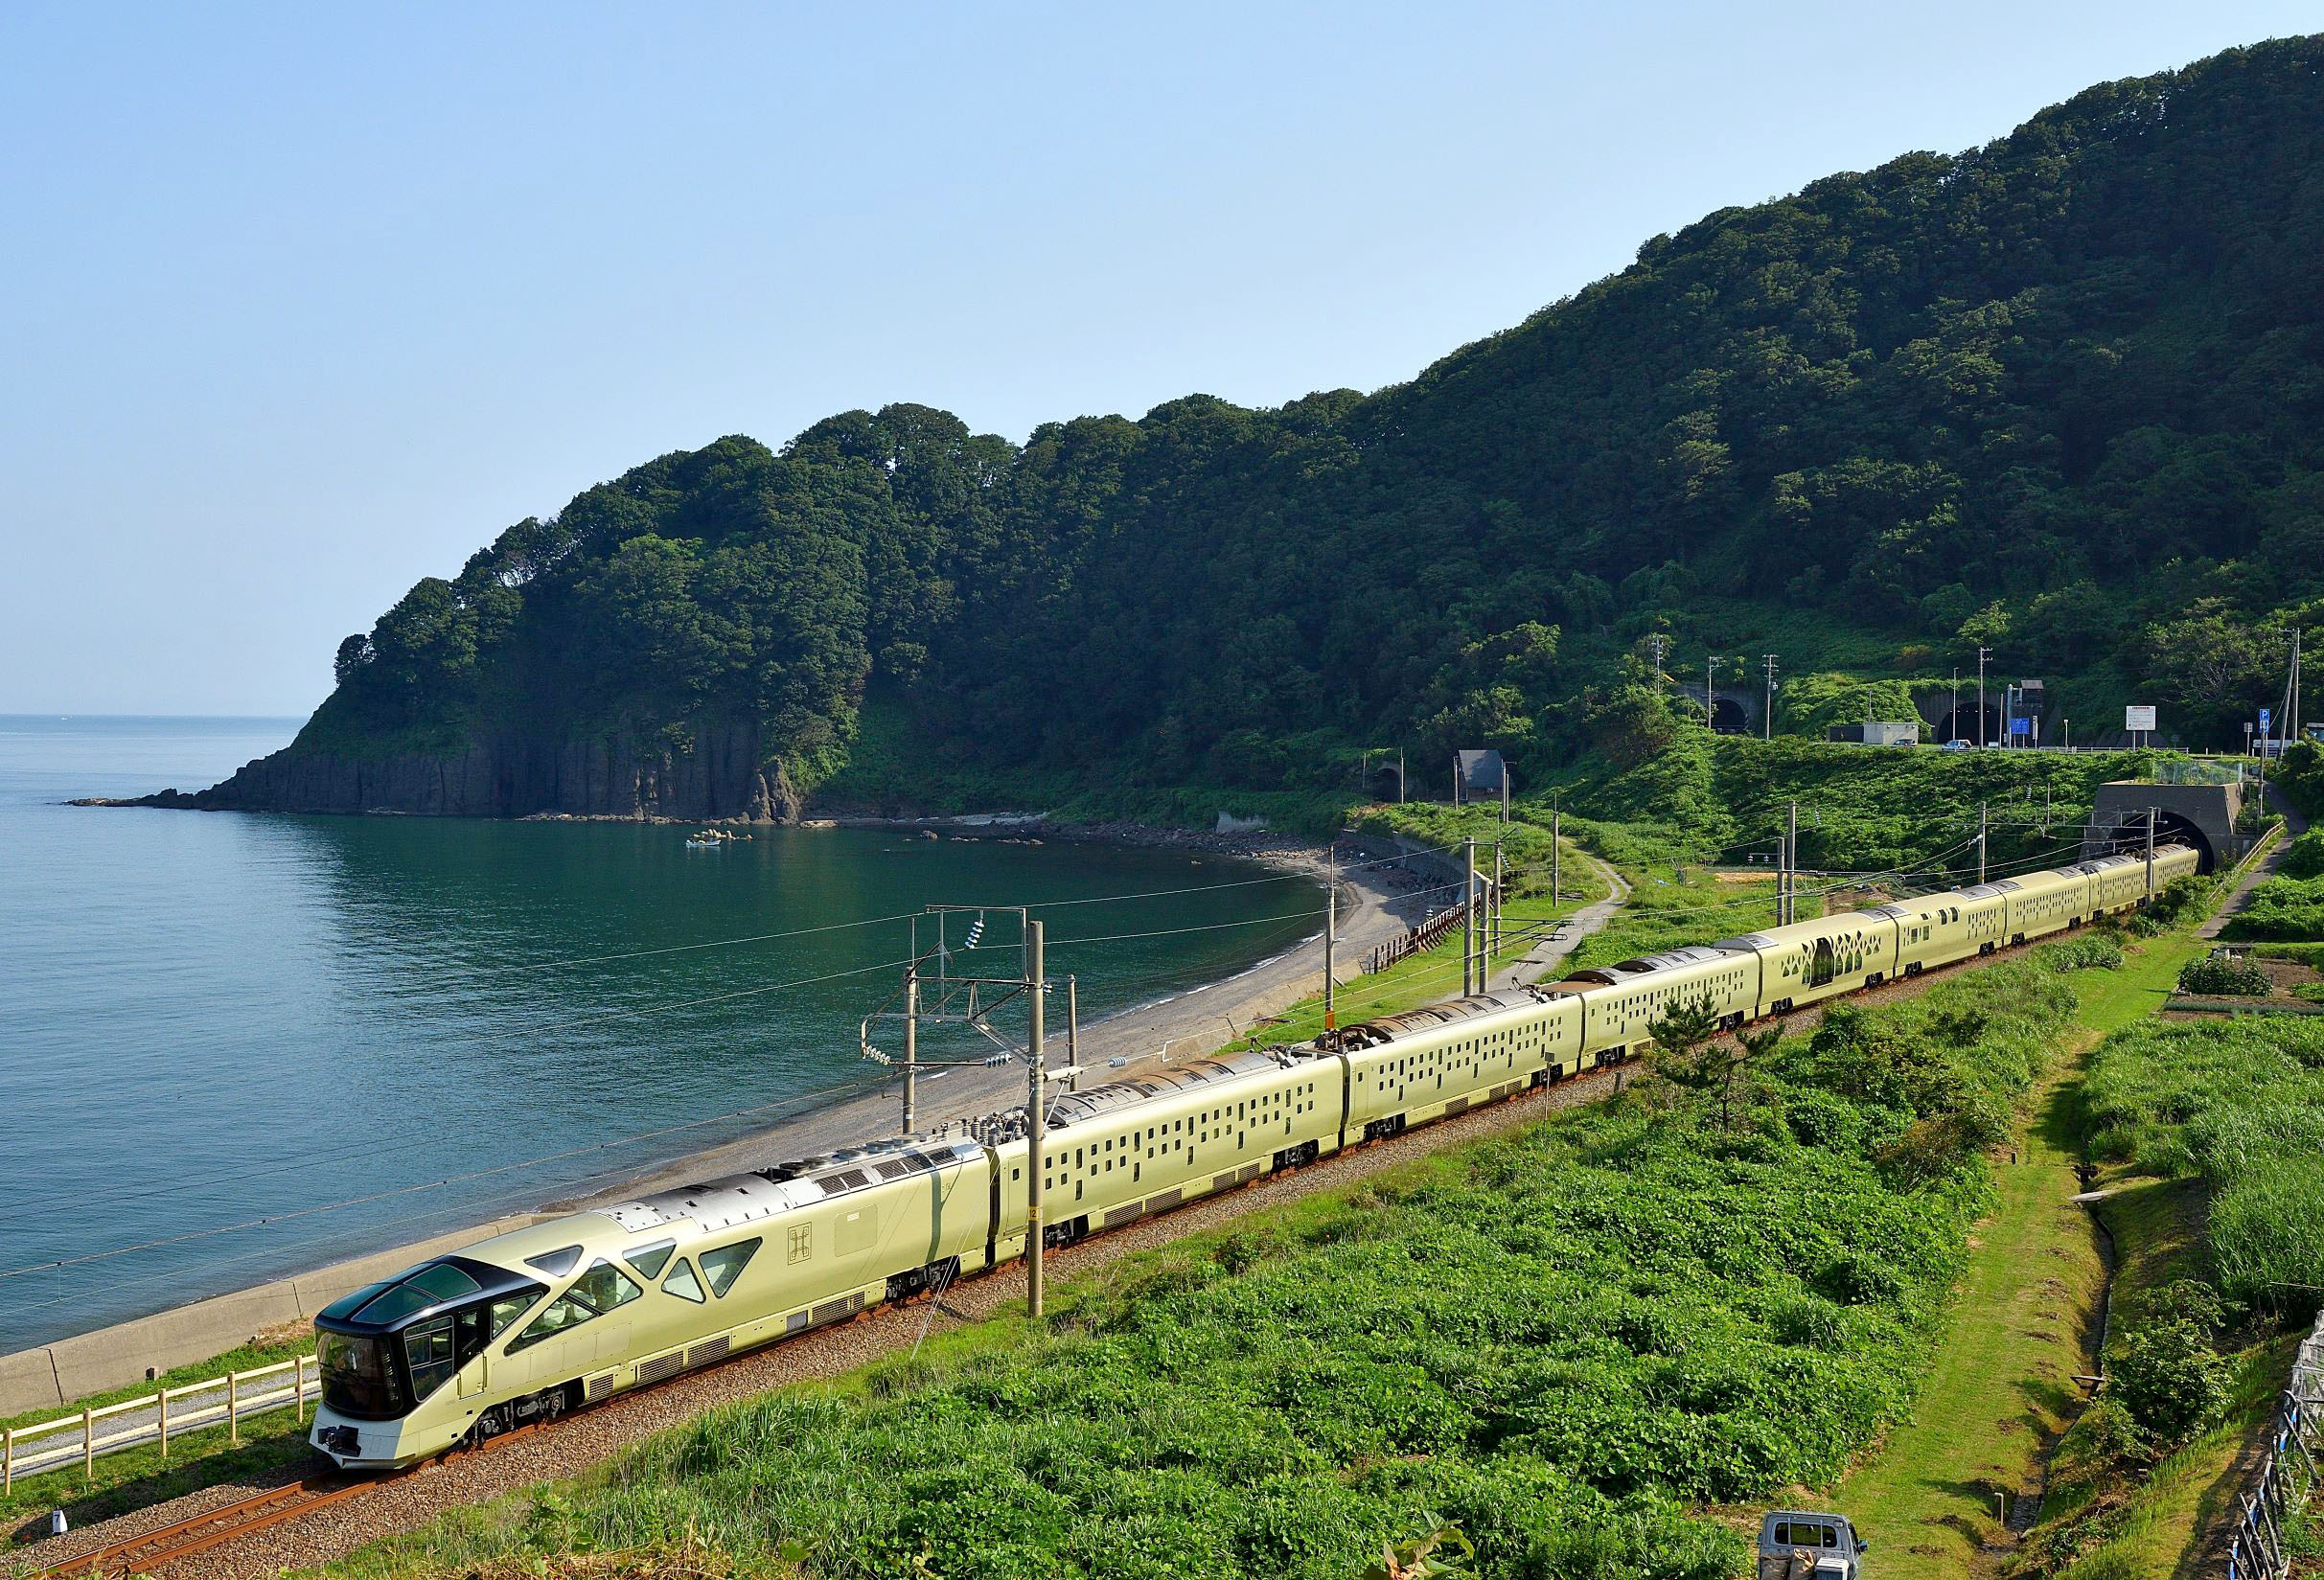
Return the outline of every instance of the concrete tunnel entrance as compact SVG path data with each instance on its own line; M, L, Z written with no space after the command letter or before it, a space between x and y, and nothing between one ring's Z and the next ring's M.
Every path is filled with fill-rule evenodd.
M1749 733L1749 719L1743 707L1732 698L1718 698L1714 700L1711 716L1711 722L1714 733L1737 735Z
M2212 841L2197 822L2166 809L2160 812L2155 820L2155 844L2158 849L2168 844L2181 844L2195 850L2198 856L2198 871L2204 874L2212 873L2219 864ZM2105 836L2108 853L2143 857L2147 841L2146 819L2142 813L2133 820L2115 824Z
M2003 739L2000 708L1989 703L1984 710L1985 732L1981 738L1979 731L1979 710L1973 701L1955 705L1949 716L1941 716L1934 726L1934 740L1940 744L1959 740L1974 745L1981 743L1999 743Z

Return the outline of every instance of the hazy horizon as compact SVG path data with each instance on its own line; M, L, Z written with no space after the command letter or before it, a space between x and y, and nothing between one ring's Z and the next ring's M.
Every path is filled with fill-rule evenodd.
M1984 2L1938 26L1829 3L1751 14L1698 5L1615 15L1482 4L1447 11L1187 7L1143 15L1038 8L819 14L733 7L662 17L607 8L413 9L386 16L275 9L12 11L0 16L19 235L43 239L0 260L13 378L0 397L12 576L0 584L0 712L30 716L298 719L328 693L333 651L426 574L449 575L505 526L654 456L740 431L777 445L830 412L919 401L1020 442L1036 424L1207 393L1259 406L1334 386L1377 390L1626 264L1649 237L1916 149L1975 147L2083 88L2317 25L2293 5L2007 7Z

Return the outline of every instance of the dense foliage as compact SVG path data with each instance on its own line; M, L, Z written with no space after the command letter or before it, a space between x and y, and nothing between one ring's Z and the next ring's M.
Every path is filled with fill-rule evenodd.
M2271 981L2265 970L2250 960L2222 955L2189 961L2179 972L2176 983L2177 992L2184 995L2265 996L2270 990Z
M628 1546L697 1537L736 1554L795 1554L813 1574L1090 1575L1346 1576L1382 1547L1449 1520L1475 1542L1481 1575L1723 1577L1739 1567L1734 1536L1685 1516L1690 1503L1764 1499L1789 1483L1823 1484L1904 1408L1990 1181L1979 1154L2053 1043L2074 999L2053 958L2036 954L1885 1010L1833 1006L1819 1030L1753 1064L1723 1124L1719 1098L1645 1083L1613 1105L1579 1111L1235 1230L1170 1247L1069 1290L1043 1332L874 1370L861 1389L790 1391L712 1414L629 1455L606 1481L474 1533L426 1536L430 1564L476 1546Z
M2188 1023L2146 1021L2111 1036L2094 1056L2085 1087L2095 1156L2134 1163L2143 1173L2205 1179L2214 1191L2206 1232L2211 1262L2222 1293L2238 1302L2296 1311L2312 1309L2324 1285L2324 1021L2277 1016Z
M1388 739L1426 760L1454 744L1504 746L1531 783L1582 747L1629 766L1670 744L1682 725L1634 657L1650 629L1727 653L1777 627L1795 674L1805 646L1894 675L1938 678L1981 642L2015 672L2091 676L2094 699L2142 695L2195 742L2223 742L2279 684L2277 624L2324 624L2324 40L2240 49L2179 72L2094 87L1982 149L1911 155L1647 240L1632 266L1373 397L1327 391L1263 411L1192 395L1146 414L1045 424L1021 447L911 404L831 417L775 452L743 437L656 461L507 531L451 581L427 579L338 653L338 685L307 744L442 746L496 727L689 737L707 722L746 720L810 779L837 765L867 692L909 712L916 749L944 762L1041 763L1086 777L1294 790L1345 781L1353 747ZM1896 705L1899 695L1831 688L1801 698L1806 724Z

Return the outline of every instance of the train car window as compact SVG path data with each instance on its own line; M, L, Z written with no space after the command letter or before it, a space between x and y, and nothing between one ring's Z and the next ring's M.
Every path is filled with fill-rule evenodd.
M452 1317L449 1314L417 1324L406 1330L403 1336L414 1401L424 1401L447 1381L455 1370Z
M569 1293L544 1306L540 1315L507 1345L504 1354L513 1355L531 1345L558 1336L591 1319L599 1314Z
M626 1250L622 1258L644 1278L650 1280L658 1277L675 1250L676 1240L666 1240Z
M498 1338L516 1319L521 1316L543 1292L538 1287L523 1293L495 1299L490 1304L485 1340L487 1343Z
M579 1297L598 1313L605 1313L642 1295L643 1288L626 1276L610 1263L601 1258L593 1262L588 1270L573 1284L568 1294Z
M578 1244L525 1259L527 1264L554 1277L563 1277L578 1263L583 1249Z
M660 1286L664 1292L691 1303L703 1304L705 1295L690 1263L683 1258L679 1258Z
M724 1297L755 1254L762 1242L757 1237L703 1253L700 1257L702 1274L713 1294Z

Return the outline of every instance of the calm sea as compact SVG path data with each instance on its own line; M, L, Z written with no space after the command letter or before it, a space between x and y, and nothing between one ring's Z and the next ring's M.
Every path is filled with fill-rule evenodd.
M1315 887L1220 858L1092 846L927 840L869 831L769 831L718 853L687 850L679 827L262 815L63 807L66 797L204 786L289 740L297 721L0 717L0 1353L538 1203L598 1177L707 1147L769 1121L742 1111L872 1088L881 1075L857 1057L856 1024L894 985L907 942L902 924L837 927L940 903L1050 904L1189 888L1197 891L1050 909L1051 972L1078 974L1087 1019L1236 970L1314 931ZM717 941L819 927L832 930L733 946Z

